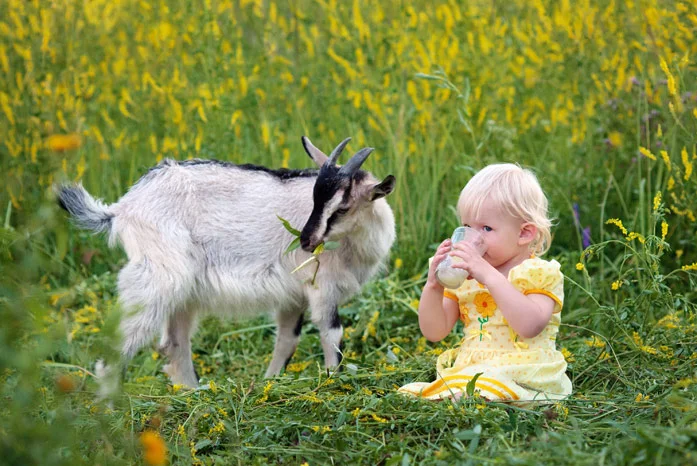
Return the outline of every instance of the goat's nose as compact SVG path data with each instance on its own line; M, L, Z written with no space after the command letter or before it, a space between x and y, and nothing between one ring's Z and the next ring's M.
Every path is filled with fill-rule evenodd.
M311 243L311 239L308 237L303 237L301 236L300 240L300 244L302 249L308 252L312 252L313 248Z

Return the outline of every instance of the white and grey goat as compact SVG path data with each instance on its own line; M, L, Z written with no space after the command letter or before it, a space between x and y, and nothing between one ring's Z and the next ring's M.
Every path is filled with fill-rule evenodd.
M337 306L359 291L384 263L395 237L394 216L384 197L394 189L395 178L391 175L380 181L360 167L373 149L368 147L357 152L344 166L337 166L337 159L350 139L341 142L328 157L303 136L304 150L321 169L309 170L270 169L252 165L239 165L211 160L163 161L143 176L119 201L109 206L94 198L81 186L60 186L57 190L58 201L81 227L109 234L109 244L121 243L129 260L118 276L118 292L124 312L120 325L123 341L121 350L124 363L161 331L161 349L170 361L165 368L173 383L195 387L199 382L192 362L190 341L198 315L207 311L247 316L266 311L275 311L277 326L275 350L265 376L278 375L292 357L298 343L305 309L309 307L312 322L318 327L327 368L340 364L342 329ZM290 272L307 259L321 242L339 241L340 247L320 254L321 262L314 285L309 282L315 267L306 267L294 275ZM284 217L293 225L304 224L300 237L301 248L284 255L292 237L276 216Z

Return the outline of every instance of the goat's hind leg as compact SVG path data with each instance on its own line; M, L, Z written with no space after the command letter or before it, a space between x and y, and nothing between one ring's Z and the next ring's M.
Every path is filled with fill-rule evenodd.
M277 333L273 356L272 360L265 374L265 377L272 377L280 374L281 370L287 365L294 353L298 344L304 318L303 314L304 310L302 308L293 310L279 311L276 313L277 327Z
M122 338L121 349L121 362L124 367L136 354L143 347L152 341L156 335L163 327L169 316L177 306L177 298L183 295L184 284L182 280L172 280L171 273L167 281L163 281L150 261L144 259L138 262L129 262L120 273L118 286L123 315L119 326ZM101 369L105 376L101 384L101 392L113 393L115 386L113 382L115 376L115 372L112 367L104 367L102 364Z
M114 395L118 389L121 372L125 370L128 363L140 349L151 341L162 327L166 317L166 312L161 306L150 307L146 306L140 307L129 307L122 303L124 313L119 326L122 339L121 346L121 358L119 366L105 365L103 361L99 360L95 369L99 382L99 397L104 398Z
M186 310L177 312L170 317L165 327L160 345L160 351L169 359L169 363L164 366L163 370L170 378L173 384L178 384L193 388L198 387L199 379L194 367L192 359L191 346L191 337L196 325L196 316L194 311L190 310Z

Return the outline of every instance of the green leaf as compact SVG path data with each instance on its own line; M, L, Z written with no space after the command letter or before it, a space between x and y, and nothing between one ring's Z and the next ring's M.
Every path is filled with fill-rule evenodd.
M325 248L325 244L324 243L320 243L314 250L312 254L315 256L319 255L323 252Z
M285 219L278 215L277 216L277 217L282 223L285 229L292 234L297 237L299 237L301 233L300 232L300 231L292 227L289 221Z
M470 382L468 382L466 388L466 392L468 396L470 398L474 396L474 391L476 387L476 382L478 378L483 374L481 372L475 374Z
M201 440L195 444L194 448L197 452L206 447L212 444L212 441L209 439L204 439L202 440Z
M340 243L335 241L324 242L324 250L332 250L337 249L340 245Z
M288 246L283 254L287 254L291 252L300 247L300 241L299 237L296 237Z

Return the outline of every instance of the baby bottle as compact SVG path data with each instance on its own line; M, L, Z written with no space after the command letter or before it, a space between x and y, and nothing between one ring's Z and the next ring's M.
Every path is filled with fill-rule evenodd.
M466 270L452 267L453 263L460 262L460 258L448 255L438 266L436 270L436 278L439 283L446 288L455 289L459 287L470 275ZM486 251L486 247L479 232L469 227L457 227L453 232L451 239L451 251L454 244L461 241L466 241L473 244L478 253L482 256Z

